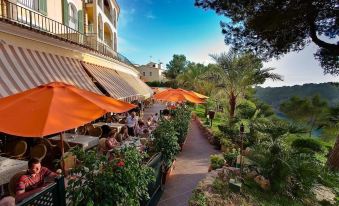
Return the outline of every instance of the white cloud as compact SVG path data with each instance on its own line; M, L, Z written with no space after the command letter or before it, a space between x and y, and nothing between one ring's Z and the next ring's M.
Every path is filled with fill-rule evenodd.
M155 19L156 17L152 12L148 12L146 16L147 19Z

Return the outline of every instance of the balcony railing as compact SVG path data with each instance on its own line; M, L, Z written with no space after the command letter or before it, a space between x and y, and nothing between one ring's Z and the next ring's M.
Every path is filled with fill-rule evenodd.
M38 10L39 2L38 0L17 0L17 2L26 7L37 11Z
M39 13L13 3L6 0L0 0L0 20L10 22L39 32L47 34L68 42L79 45L88 49L93 50L103 55L114 59L124 63L128 64L133 67L135 66L125 57L103 43L98 41L96 36L90 35L86 35L61 23L51 19Z

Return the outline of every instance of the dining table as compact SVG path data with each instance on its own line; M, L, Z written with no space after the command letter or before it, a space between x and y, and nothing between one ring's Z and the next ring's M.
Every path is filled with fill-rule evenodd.
M85 150L91 149L99 144L99 137L91 136L87 135L83 135L68 133L64 133L64 141L65 141L74 145L78 145L82 147ZM50 141L56 142L60 141L60 135L59 135L49 138Z
M117 129L118 133L120 131L123 126L125 126L125 124L115 123L97 122L99 123L94 123L93 126L96 127L103 127L101 126L106 125L110 127L110 128L114 128Z
M21 171L29 169L28 168L28 161L22 160L13 159L5 157L0 156L0 185L5 185L3 184L9 183L10 179L17 173Z

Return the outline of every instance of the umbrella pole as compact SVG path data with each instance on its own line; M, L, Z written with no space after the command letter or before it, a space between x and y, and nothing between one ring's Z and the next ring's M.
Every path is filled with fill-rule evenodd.
M64 140L63 142L64 137L64 133L62 133L64 132L60 133L60 139L61 143L60 141L61 149L61 162L62 160L61 165L63 173L65 172L64 167Z

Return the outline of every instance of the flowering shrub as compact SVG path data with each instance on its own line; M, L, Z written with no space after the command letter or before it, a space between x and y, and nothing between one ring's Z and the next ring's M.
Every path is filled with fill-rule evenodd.
M154 181L154 171L142 163L143 156L133 147L123 149L117 156L120 157L109 161L108 161L106 157L99 155L94 151L84 151L81 149L75 149L73 152L81 164L72 170L70 175L75 176L68 183L66 194L71 201L70 205L110 205L114 206L119 205L124 205L135 206L140 205L140 201L148 198L148 184Z

